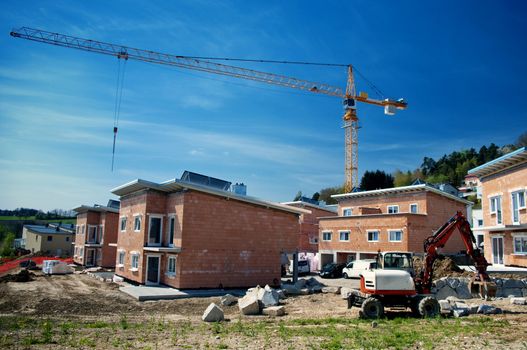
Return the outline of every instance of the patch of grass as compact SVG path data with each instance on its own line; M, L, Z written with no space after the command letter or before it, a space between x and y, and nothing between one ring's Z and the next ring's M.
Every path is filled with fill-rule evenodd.
M94 348L95 346L96 348L96 342L92 339L88 337L81 337L83 338L79 339L78 345L82 347L86 346Z
M126 316L124 315L123 315L120 320L120 325L123 330L125 330L129 328L129 324Z
M87 328L107 328L111 326L106 322L102 321L95 321L97 322L88 323L84 326Z

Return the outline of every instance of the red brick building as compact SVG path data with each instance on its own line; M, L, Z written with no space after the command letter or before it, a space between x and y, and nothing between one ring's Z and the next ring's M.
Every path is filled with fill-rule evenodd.
M319 219L319 251L321 265L331 262L346 262L352 260L370 258L374 257L378 250L385 251L408 251L418 253L423 253L423 241L440 227L459 210L466 215L466 207L472 203L425 184L418 185L342 194L332 196L338 201L338 217L325 217ZM453 235L447 245L442 249L442 253L457 253L465 248L459 235Z
M138 179L111 191L121 198L118 241L117 245L116 274L127 279L143 284L163 284L182 289L190 288L244 287L279 283L281 274L281 254L293 252L297 249L297 238L299 230L299 217L305 210L265 201L223 190L175 179L160 184Z
M110 206L100 206L102 205L87 206L83 205L73 209L77 213L74 255L74 262L84 266L98 266L111 268L115 267L117 235L118 216L119 216L118 202L114 201L109 201Z
M318 217L337 216L336 207L330 206L324 206L317 204L319 202L310 202L303 200L298 201L288 202L282 203L282 204L299 208L305 209L310 211L310 213L305 213L300 216L300 230L298 234L298 251L305 253L318 253L319 233Z
M527 167L527 148L523 147L501 157L470 170L467 174L477 176L482 184L480 189L482 202L483 220L484 227L477 229L484 232L484 249L486 260L495 265L511 265L527 267Z

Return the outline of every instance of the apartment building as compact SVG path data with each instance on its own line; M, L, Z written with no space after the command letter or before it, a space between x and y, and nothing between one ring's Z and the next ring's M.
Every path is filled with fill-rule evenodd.
M162 284L182 289L197 288L244 287L269 284L278 286L281 275L281 257L297 250L300 215L308 213L306 210L258 199L229 191L230 182L212 178L203 179L203 175L195 174L189 177L184 175L181 179L174 179L159 184L139 179L115 188L111 191L120 197L121 201L119 216L116 265L115 274L141 284Z
M478 228L484 233L484 250L486 259L494 265L509 265L527 267L527 208L526 204L527 180L527 147L522 147L501 157L470 170L468 174L478 177L481 184L480 188L482 204L483 227Z
M426 238L431 235L459 210L466 215L467 209L472 203L461 198L440 190L427 184L417 184L417 185L377 190L347 193L331 196L338 201L338 216L319 218L319 251L321 265L331 262L341 263L358 259L373 258L379 250L384 251L409 251L419 254L423 254L423 243ZM465 249L463 242L459 235L453 235L449 242L440 252L447 254L457 253Z
M46 225L24 225L22 235L22 242L21 246L29 250L33 253L41 252L48 255L61 256L72 256L72 243L74 239L74 233L71 225L51 224Z
M76 230L74 245L74 262L80 265L91 267L96 266L111 268L115 267L117 235L119 215L119 201L110 200L107 206L97 205L92 206L82 205L73 209L77 213Z
M304 209L311 211L300 216L300 230L298 234L298 251L302 253L318 253L319 233L319 228L318 217L337 216L337 210L336 206L329 206L321 204L319 201L313 200L302 196L298 201L286 202L282 203L282 204Z

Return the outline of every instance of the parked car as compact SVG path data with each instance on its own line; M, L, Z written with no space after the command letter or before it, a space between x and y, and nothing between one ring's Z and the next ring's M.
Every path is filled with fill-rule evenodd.
M364 260L358 260L349 262L343 270L343 278L359 278L362 271L377 268L377 263L375 259L366 259Z
M24 268L31 270L33 270L37 268L36 262L30 259L28 260L26 260L19 263L19 267Z
M42 272L49 275L54 274L70 274L74 272L73 268L64 262L59 260L44 260L43 263Z
M309 260L299 260L298 263L298 274L300 275L305 274L309 274L310 272ZM292 274L293 274L293 261L291 261L289 265L289 273Z
M342 271L346 265L346 264L329 263L325 265L322 269L319 274L320 277L325 278L338 278L342 277Z

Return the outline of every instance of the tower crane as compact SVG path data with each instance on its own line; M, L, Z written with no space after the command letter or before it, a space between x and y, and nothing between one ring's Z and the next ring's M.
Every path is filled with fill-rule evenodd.
M407 109L407 103L402 99L395 100L391 99L372 99L365 93L356 94L355 84L352 65L348 66L347 86L345 92L341 88L327 84L309 81L286 76L218 63L210 60L186 56L182 56L157 52L76 37L27 27L23 27L10 32L11 36L43 43L97 53L113 56L119 59L143 61L227 76L255 81L263 83L307 91L312 93L333 96L343 99L345 112L343 117L345 133L345 191L349 192L358 187L358 119L356 111L356 102L360 102L384 107L385 114L392 115L398 110Z

